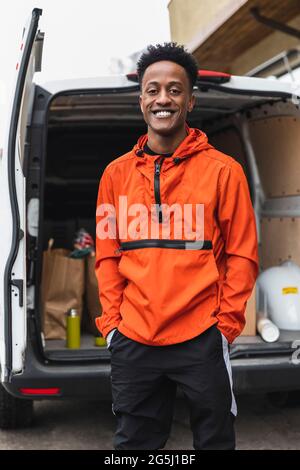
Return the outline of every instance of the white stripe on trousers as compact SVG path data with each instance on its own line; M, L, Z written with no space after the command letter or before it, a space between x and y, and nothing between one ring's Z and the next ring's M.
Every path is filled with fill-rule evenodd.
M225 336L221 333L222 337L223 355L224 360L227 370L229 378L231 390L232 398L231 412L232 412L234 416L237 416L237 406L235 398L233 392L233 388L232 371L229 354L228 343L228 342Z

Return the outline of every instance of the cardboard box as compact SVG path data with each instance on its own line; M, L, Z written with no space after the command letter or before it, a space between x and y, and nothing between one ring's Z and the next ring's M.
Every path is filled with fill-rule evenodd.
M247 303L245 314L246 320L246 324L241 334L241 336L255 336L256 334L256 287L254 286L252 293Z

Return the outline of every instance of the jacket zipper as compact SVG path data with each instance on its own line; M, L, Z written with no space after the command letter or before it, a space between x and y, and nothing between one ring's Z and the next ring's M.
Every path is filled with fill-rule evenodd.
M163 156L160 161L156 161L155 163L154 180L154 189L155 199L157 210L157 212L159 223L162 223L162 211L161 204L160 183L160 179L161 169L164 158Z
M143 239L141 240L132 241L126 242L122 242L119 247L118 252L131 250L143 248L171 248L175 249L198 250L212 250L212 242L209 240L198 240L194 241L184 240L155 239Z

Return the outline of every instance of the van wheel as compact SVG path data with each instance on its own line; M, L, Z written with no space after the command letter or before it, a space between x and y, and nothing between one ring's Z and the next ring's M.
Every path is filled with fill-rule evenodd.
M28 400L15 397L8 393L2 385L0 385L0 429L13 429L25 427L29 427L32 423L33 419L33 400Z

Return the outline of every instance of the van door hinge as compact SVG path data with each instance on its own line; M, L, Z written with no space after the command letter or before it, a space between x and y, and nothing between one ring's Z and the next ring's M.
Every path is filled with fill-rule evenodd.
M15 280L11 280L11 285L17 287L17 288L19 291L19 306L22 307L23 307L23 280L21 279L13 279Z

